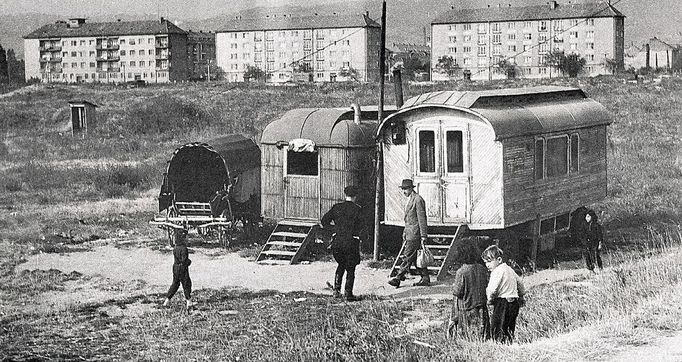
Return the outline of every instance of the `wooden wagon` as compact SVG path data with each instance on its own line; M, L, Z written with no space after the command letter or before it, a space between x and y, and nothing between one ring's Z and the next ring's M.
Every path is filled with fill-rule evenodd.
M159 213L149 223L166 230L170 244L174 244L178 233L195 230L202 236L216 236L221 245L227 246L231 238L231 233L239 223L248 231L260 218L260 149L252 140L236 134L219 137L208 142L188 143L176 149L168 163L159 195Z
M425 200L432 243L430 247L442 264L430 268L440 277L444 276L453 258L452 246L467 230L471 234L490 234L505 240L507 252L519 258L525 253L533 261L538 250L553 249L555 232L569 227L571 210L605 199L607 188L607 158L606 151L607 127L612 118L601 104L587 97L581 89L545 86L541 87L465 92L448 91L428 93L409 99L399 111L386 118L379 127L377 134L382 144L385 210L383 222L387 225L402 225L404 200L396 184L405 178L413 178L418 192Z

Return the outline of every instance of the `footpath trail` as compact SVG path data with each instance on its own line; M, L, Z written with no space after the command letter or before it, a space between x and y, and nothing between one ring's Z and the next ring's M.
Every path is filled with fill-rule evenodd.
M262 265L240 257L236 253L213 255L197 249L190 256L193 262L190 270L194 289L209 288L240 287L255 291L264 290L275 290L281 292L303 291L321 294L331 294L325 282L332 281L336 265L332 262L313 262L308 264L288 265ZM168 251L161 251L138 247L124 249L109 245L98 247L91 251L63 254L35 254L17 268L17 272L24 270L43 270L56 269L66 273L74 271L87 276L97 276L118 283L137 282L151 293L164 291L172 281L171 268L173 255ZM413 279L407 279L401 288L395 288L388 285L388 270L369 268L364 261L357 267L355 292L359 295L374 295L382 297L405 298L426 298L451 299L451 282L436 282L432 287L412 287ZM554 269L541 271L523 278L528 287L570 278L577 275L584 274L584 270L569 269L561 270Z

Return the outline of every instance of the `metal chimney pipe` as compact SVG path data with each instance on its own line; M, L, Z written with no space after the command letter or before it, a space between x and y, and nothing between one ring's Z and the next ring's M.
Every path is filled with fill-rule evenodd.
M395 67L393 70L395 100L397 108L401 108L404 102L403 93L402 81L401 72L401 67Z
M362 124L361 123L361 109L359 105L355 103L352 103L350 107L354 112L354 123L358 125Z

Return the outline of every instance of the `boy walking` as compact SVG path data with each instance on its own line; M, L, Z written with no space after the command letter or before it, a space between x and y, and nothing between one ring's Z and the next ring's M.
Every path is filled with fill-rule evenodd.
M514 337L516 322L520 306L524 304L524 300L525 290L521 278L502 260L503 252L497 245L492 245L485 249L481 256L491 274L486 291L487 301L493 308L492 316L490 320L492 337L495 341L506 343L511 343Z
M186 231L182 230L183 231L174 231L177 233L176 244L173 251L174 259L174 263L172 267L173 279L172 283L168 291L167 296L163 304L164 308L170 304L170 300L178 290L180 285L182 284L183 291L186 302L187 310L194 304L191 301L191 293L192 283L190 277L188 268L192 262L188 257L188 250L186 244Z

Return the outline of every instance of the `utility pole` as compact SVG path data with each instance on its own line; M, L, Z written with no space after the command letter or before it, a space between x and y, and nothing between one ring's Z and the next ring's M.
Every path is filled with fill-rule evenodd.
M376 181L375 200L374 233L373 260L377 261L379 259L380 221L380 204L382 188L382 182L383 176L381 172L382 154L382 147L381 143L377 143L376 158ZM380 85L380 92L378 112L378 123L380 126L383 120L384 100L384 91L385 55L386 29L386 1L382 0L382 13L380 45L379 61Z
M210 82L210 65L211 61L209 58L207 61L207 82Z

